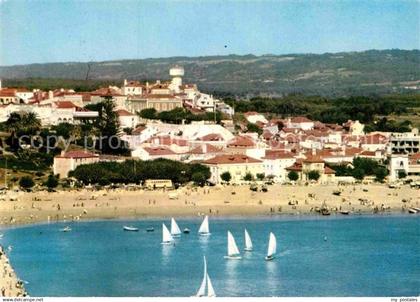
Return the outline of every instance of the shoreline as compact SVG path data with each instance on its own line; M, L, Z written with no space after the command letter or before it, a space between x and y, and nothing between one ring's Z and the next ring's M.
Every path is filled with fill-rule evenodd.
M0 297L23 297L27 296L26 290L24 288L23 283L17 276L11 265L9 260L1 245L0 246L0 272L1 276L0 281Z
M395 215L408 213L408 207L419 207L420 201L420 195L418 190L407 187L389 189L386 185L371 184L342 186L332 185L304 186L291 186L277 185L269 186L269 192L252 192L248 186L229 186L218 188L213 187L195 188L184 188L170 191L118 190L110 190L92 191L85 189L77 191L70 191L26 193L15 193L4 196L0 204L0 226L26 225L30 224L115 219L119 220L156 219L167 217L196 218L206 215L214 218L219 217L241 218L248 217L313 217L322 216L318 211L323 206L327 207L332 215L328 217L339 216L357 216L389 214ZM340 214L340 211L349 212L349 215ZM339 196L334 194L340 189Z

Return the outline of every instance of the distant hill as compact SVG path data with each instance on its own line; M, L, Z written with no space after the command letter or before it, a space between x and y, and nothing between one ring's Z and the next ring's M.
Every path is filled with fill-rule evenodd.
M151 80L160 79L164 80L169 79L168 69L175 64L182 65L185 69L185 82L197 83L200 89L212 93L242 95L280 96L285 94L298 93L309 95L340 96L393 93L414 90L402 88L406 86L420 86L420 50L370 50L362 52L351 52L318 54L266 55L261 56L247 55L212 56L198 57L179 57L133 60L126 60L84 63L73 62L61 63L36 64L0 67L0 78L7 79L40 78L61 79L85 79L89 69L89 79L109 81L126 79Z

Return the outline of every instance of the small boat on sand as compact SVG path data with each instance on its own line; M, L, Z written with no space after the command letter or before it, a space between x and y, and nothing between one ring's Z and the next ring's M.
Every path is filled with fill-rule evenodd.
M130 226L124 226L123 229L125 231L138 232L139 230L138 228Z
M65 227L59 230L62 232L69 232L73 230L68 226Z
M350 213L350 211L346 210L342 210L341 209L340 214L345 215L349 215Z
M417 210L413 208L409 208L408 211L410 214L415 214L419 212Z

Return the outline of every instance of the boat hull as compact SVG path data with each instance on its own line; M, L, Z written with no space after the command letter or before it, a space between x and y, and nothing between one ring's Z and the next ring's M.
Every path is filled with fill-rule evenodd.
M209 236L212 234L210 233L199 233L200 236L205 236L203 237Z
M251 248L244 248L244 251L249 252L253 251L253 249Z
M161 242L162 245L173 245L173 242Z
M266 256L265 259L267 261L271 261L275 259L275 257L273 256Z
M124 227L123 230L126 231L137 232L140 230L137 228Z
M230 260L240 260L243 258L240 256L224 256L225 259Z

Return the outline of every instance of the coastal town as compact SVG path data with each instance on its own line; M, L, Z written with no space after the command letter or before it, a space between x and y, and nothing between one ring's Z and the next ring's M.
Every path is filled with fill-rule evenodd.
M199 90L197 84L183 84L184 69L178 65L169 70L171 81L144 82L124 80L121 87L111 86L87 92L64 89L48 90L0 87L0 123L3 131L1 148L2 154L0 202L0 225L12 225L59 222L69 223L93 219L132 218L137 219L155 217L233 216L318 215L322 216L403 213L420 214L420 137L418 129L413 127L408 131L366 131L366 125L357 120L348 120L344 123L325 123L300 115L277 116L266 112L251 111L236 113L235 106ZM27 296L24 285L10 266L7 256L14 247L6 246L0 252L0 265L3 269L3 278L0 284L2 296ZM102 129L111 129L102 140L103 131L92 136L92 125L98 126L102 123L106 125ZM91 132L80 133L87 127Z
M379 180L392 184L409 180L413 186L417 186L420 173L420 136L417 128L412 128L411 132L396 133L375 131L365 132L365 125L356 120L350 120L342 124L330 124L312 120L304 116L270 117L258 112L245 112L241 121L234 121L234 107L208 94L200 92L196 84L183 84L184 69L178 65L168 71L172 79L167 82L157 80L153 83L124 80L121 87L111 86L88 92L77 92L67 89L47 91L0 87L0 122L5 123L15 114L33 114L40 121L41 127L89 123L99 117L99 112L89 109L90 105L110 100L118 120L118 137L128 145L129 152L121 156L112 156L70 144L53 158L52 173L64 179L80 165L106 161L123 161L127 159L152 160L160 158L189 163L200 163L210 168L211 175L207 183L214 185L226 183L237 185L248 184L257 180L273 183L308 182L324 184L354 183L358 180L373 181L375 177L357 178L353 176L338 175L334 168L339 165L354 168L354 159L359 158L377 161L385 170ZM176 123L169 123L158 119L148 118L147 113L158 114L164 112L172 112L178 108L197 116L204 114L211 119L186 122L182 119ZM216 122L216 114L221 117ZM5 148L2 154L8 154Z

